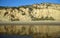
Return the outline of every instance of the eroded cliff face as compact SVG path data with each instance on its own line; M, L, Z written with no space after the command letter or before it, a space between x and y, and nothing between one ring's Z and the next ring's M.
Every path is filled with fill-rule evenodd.
M5 8L0 8L0 21L34 21L47 20L53 20L57 21L55 20L59 21L60 20L59 15L60 17L60 4L53 4L47 3L44 3L40 4L36 4L32 5L28 6L30 5L17 7L13 8L14 7L7 8L9 7Z
M42 21L40 20L44 21L45 19L45 21L49 20L52 21L50 20L55 21L60 21L60 4L51 4L47 3L49 4L36 4L29 6L23 6L16 8L0 8L0 21L28 21L26 22L31 21ZM56 26L50 25L52 26L48 25L42 25L38 26L40 25L36 25L32 26L34 25L28 26L30 25L25 26L21 25L19 26L17 25L13 26L15 25L10 25L6 26L2 25L1 27L0 25L0 33L13 34L23 35L26 34L26 35L33 34L37 34L35 33L40 34L38 33L42 34L40 33L45 34L47 33L53 35L51 34L59 33L60 31L60 26Z

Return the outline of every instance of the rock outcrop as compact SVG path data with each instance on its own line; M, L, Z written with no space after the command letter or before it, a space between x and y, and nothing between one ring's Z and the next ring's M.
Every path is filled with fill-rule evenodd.
M43 20L41 21L47 20L45 21L49 20L52 21L50 20L55 21L60 21L60 4L52 4L48 3L45 3L41 4L36 4L24 6L16 7L15 8L9 7L5 8L7 7L0 8L0 21L28 21L26 22L31 21L38 21ZM51 26L43 25L39 26L37 25L33 26L35 25L28 26L30 25L24 26L23 25L17 26L18 25L14 26L15 25L8 26L10 25L6 26L2 25L1 27L0 25L0 33L13 34L24 35L25 34L29 35L30 34L36 34L36 33L40 34L38 33L42 34L40 33L45 34L46 33L51 34L60 32L60 26Z
M59 21L60 20L59 15L60 17L60 4L55 4L47 3L43 3L41 4L36 4L23 6L17 7L3 7L1 8L0 6L0 21L29 21L27 20L31 21L35 21L46 20L55 20Z

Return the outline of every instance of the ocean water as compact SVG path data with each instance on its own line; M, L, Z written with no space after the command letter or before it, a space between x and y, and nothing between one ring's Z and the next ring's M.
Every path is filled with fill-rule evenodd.
M0 35L0 38L33 38L32 35L22 35L24 36L20 35Z

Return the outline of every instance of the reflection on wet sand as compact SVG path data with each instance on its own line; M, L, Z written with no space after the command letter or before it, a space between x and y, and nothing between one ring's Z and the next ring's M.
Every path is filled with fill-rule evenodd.
M17 35L33 35L33 38L59 38L60 36L60 26L56 25L55 26L53 25L22 25L18 26L20 25L13 26L15 25L12 25L8 26L10 25L5 26L1 25L3 26L0 26L0 34L4 34Z

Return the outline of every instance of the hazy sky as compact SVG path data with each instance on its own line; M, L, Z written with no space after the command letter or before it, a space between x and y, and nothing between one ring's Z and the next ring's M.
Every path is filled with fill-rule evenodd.
M55 3L59 3L60 5L60 0L0 0L0 6L18 6L25 5L29 5L39 3L46 2Z

